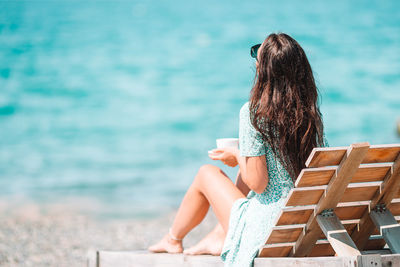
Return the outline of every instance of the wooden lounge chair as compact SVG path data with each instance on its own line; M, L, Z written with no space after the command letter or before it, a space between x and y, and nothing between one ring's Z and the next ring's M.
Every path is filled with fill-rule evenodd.
M269 266L325 266L344 266L348 267L373 266L400 266L400 190L400 144L371 146L367 143L358 143L346 147L314 148L306 163L306 168L302 170L287 198L286 203L269 234L254 263L254 267ZM224 265L218 256L192 256L164 254L151 254L144 252L97 251L89 254L88 266L220 266Z
M358 143L347 147L315 148L306 162L306 168L302 170L295 183L295 187L290 192L285 205L270 232L265 245L259 251L259 257L285 257L290 256L301 257L332 256L355 256L368 253L359 251L368 250L374 250L370 253L400 253L400 195L400 144L371 146L367 143ZM387 243L388 249L382 250Z

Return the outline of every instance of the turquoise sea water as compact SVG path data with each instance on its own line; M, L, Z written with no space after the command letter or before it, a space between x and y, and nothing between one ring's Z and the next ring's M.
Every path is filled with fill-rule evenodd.
M214 147L216 137L237 137L239 108L247 100L254 75L254 61L249 55L249 47L263 40L268 33L280 31L288 33L300 42L309 57L321 94L321 109L330 146L345 145L359 141L368 141L372 144L400 142L395 129L400 115L400 1L208 1L0 1L0 198L8 200L23 199L46 203L88 200L96 213L108 216L139 216L158 215L177 207L199 166L210 162L206 151ZM231 176L236 171L225 168Z

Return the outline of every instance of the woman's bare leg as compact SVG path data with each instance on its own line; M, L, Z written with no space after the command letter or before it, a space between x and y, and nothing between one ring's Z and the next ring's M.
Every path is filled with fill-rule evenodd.
M202 221L211 205L216 216L224 231L227 232L228 228L230 212L232 206L235 200L245 197L243 193L237 188L220 168L210 165L205 165L201 167L192 184L189 188L184 197L171 228L171 234L166 234L162 240L148 249L153 252L163 252L178 253L182 252L182 242L174 239L171 235L178 239L183 239L189 231L190 231Z
M211 232L206 235L203 239L194 246L188 249L184 249L184 253L188 255L199 255L203 254L220 255L226 235L226 233L219 222ZM242 195L247 195L250 190L247 186L243 181L240 174L240 170L239 169L235 183L236 187L244 194Z

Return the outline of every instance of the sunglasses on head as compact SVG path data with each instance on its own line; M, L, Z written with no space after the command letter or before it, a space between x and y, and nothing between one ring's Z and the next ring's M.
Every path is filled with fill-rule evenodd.
M250 52L251 57L255 58L257 61L257 54L259 47L260 49L261 44L257 44L253 46L252 45Z

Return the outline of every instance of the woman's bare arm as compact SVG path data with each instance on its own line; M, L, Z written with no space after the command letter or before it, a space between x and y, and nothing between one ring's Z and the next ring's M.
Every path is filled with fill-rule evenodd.
M239 169L235 183L236 187L246 196L249 193L250 189L244 182L241 175L240 169Z
M265 155L253 157L241 157L238 152L236 156L239 166L242 180L249 188L257 193L262 193L266 187L268 183L268 174Z

